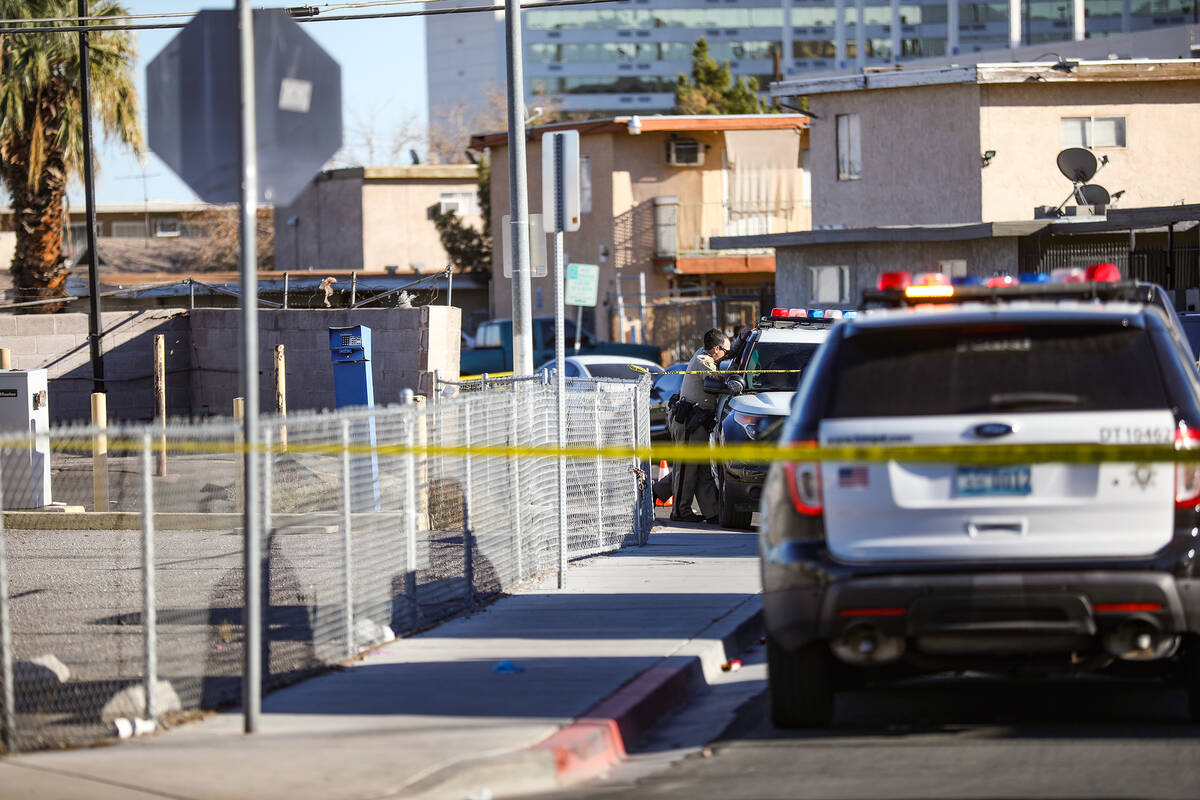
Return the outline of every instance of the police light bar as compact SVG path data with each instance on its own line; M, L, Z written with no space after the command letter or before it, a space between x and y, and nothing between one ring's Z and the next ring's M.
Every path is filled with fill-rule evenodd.
M1154 303L1155 285L1133 281L1107 281L1018 283L1009 276L993 276L994 285L922 286L910 286L903 289L868 289L863 291L860 309L875 307L903 307L921 304L974 302L997 303L1019 299L1120 301L1142 303ZM1104 274L1112 271L1096 269L1097 273Z
M954 296L955 288L951 285L918 285L905 288L905 297L912 298L948 298Z

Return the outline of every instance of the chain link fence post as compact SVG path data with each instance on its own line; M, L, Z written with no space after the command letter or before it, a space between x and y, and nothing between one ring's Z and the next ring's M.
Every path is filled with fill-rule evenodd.
M342 454L341 463L341 526L343 542L344 620L345 656L350 657L355 654L356 646L354 630L355 624L355 615L353 593L353 560L351 520L350 420L343 418L341 425Z
M523 508L521 492L520 458L510 454L508 458L509 474L513 482L513 494L514 502L513 525L514 546L516 558L516 581L520 580L524 577L523 558L522 512ZM509 397L511 426L509 443L512 448L518 447L519 419L522 415L522 384L513 381Z
M466 412L465 406L461 406L462 410L461 414L464 451L464 483L462 503L465 591L464 600L468 606L474 602L474 566L473 555L474 541L471 500L473 489L471 438L470 414Z
M406 451L404 458L404 506L403 521L406 546L405 593L409 602L410 614L410 629L416 629L419 619L418 606L416 597L417 585L416 575L417 565L416 545L417 541L416 478L416 462L414 450L416 443L416 425L418 417L414 404L414 392L407 388L402 391L402 402L406 412L403 420Z
M567 495L567 470L566 459L561 450L567 443L567 414L565 406L565 376L556 376L554 391L556 399L556 439L560 452L556 460L557 482L557 515L558 577L557 585L560 590L566 588L567 558L567 513L566 509Z
M144 672L145 700L144 715L147 720L155 720L157 716L157 628L154 550L155 542L153 480L155 469L153 454L154 449L150 428L143 431L141 460L142 474L142 532L143 588Z
M602 445L602 430L600 418L600 399L601 393L600 384L596 382L593 386L593 409L594 439L597 450L597 454L595 462L596 495L597 499L596 510L596 541L602 544L604 533L604 480L603 459L599 452Z
M2 711L0 718L0 741L7 753L14 753L17 749L16 736L14 679L11 622L8 591L9 585L6 551L6 533L3 523L3 515L0 511L0 704ZM3 476L0 474L0 497L3 497Z

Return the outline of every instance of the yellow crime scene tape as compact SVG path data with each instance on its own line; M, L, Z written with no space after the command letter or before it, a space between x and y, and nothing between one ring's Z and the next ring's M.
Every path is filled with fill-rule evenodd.
M666 443L647 446L575 446L503 444L405 444L321 443L257 444L253 447L234 441L174 441L166 442L165 451L177 454L233 454L249 452L300 453L339 456L343 454L389 456L512 458L598 458L639 462L665 460L676 463L707 463L713 459L754 464L781 461L881 462L888 461L993 465L1035 463L1113 463L1200 462L1200 450L1177 449L1171 444L1110 444L941 445L871 444L844 446L817 446L747 442L715 447L701 443ZM62 452L91 453L91 437L51 438L51 449ZM141 452L143 440L108 433L108 454ZM165 448L156 436L149 445L155 453ZM0 447L15 440L7 436L0 440Z

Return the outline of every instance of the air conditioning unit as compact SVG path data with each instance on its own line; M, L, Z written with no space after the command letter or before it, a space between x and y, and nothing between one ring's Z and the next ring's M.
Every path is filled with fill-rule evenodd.
M704 164L704 147L702 143L693 139L672 139L668 141L667 164L677 166L699 166Z

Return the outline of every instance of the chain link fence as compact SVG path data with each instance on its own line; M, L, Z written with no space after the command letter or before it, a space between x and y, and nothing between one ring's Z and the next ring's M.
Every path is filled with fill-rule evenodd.
M423 630L560 566L557 482L566 481L567 559L646 542L653 517L644 464L599 453L600 446L648 447L650 381L570 380L567 385L567 444L597 449L596 456L567 459L561 476L557 456L525 450L557 446L556 389L542 378L491 380L488 386L444 384L432 403L262 419L261 471L263 626L262 679L266 688L284 685L397 637ZM0 728L8 752L83 744L157 724L173 725L198 712L240 702L244 658L243 445L240 425L227 420L183 425L61 429L39 438L0 438L5 509L0 545ZM48 459L53 498L64 511L20 510L39 488ZM108 452L99 469L93 452Z

